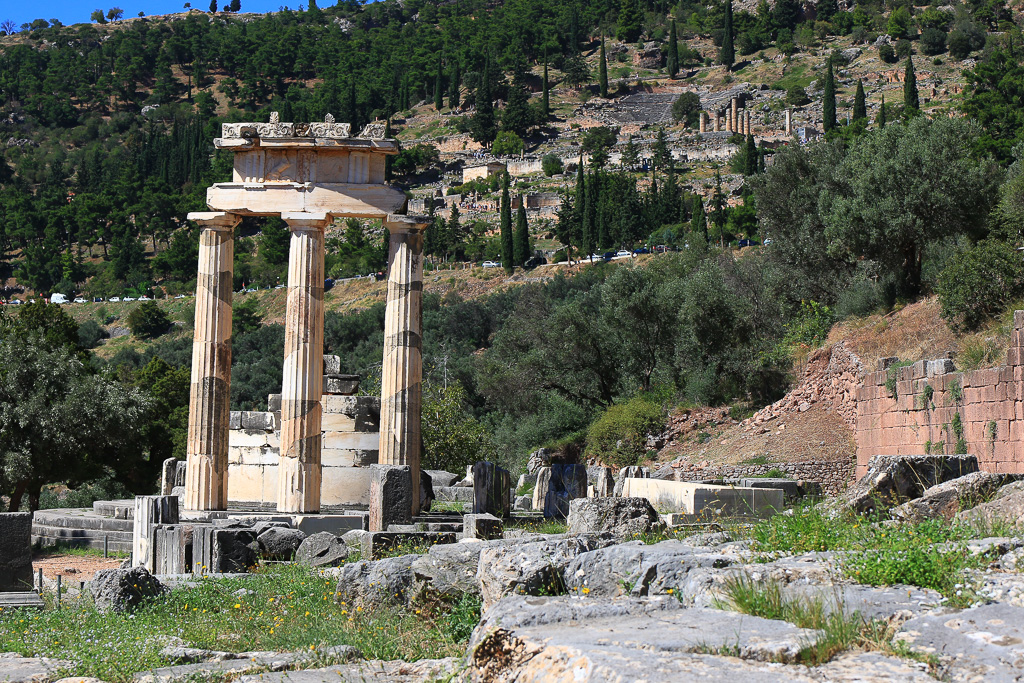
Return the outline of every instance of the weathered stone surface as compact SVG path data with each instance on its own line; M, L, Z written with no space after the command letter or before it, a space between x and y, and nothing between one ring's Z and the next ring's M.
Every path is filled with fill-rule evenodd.
M192 539L193 547L192 562L197 573L222 573L245 572L258 563L259 545L255 531L231 520L216 520L214 526L204 525L194 525Z
M545 467L549 467L551 464L552 450L545 448L541 448L531 454L527 463L527 472L531 474L537 473L540 468Z
M613 495L615 481L610 467L599 467L597 468L588 468L588 476L591 469L597 469L592 483L595 498L596 497L607 497Z
M391 524L409 524L412 520L413 493L411 468L407 465L371 465L372 476L370 489L369 524L369 531L386 531Z
M420 492L419 499L421 512L430 511L432 504L435 499L435 495L431 476L425 471L420 471Z
M936 680L927 674L925 664L903 660L876 652L848 652L838 656L826 664L810 670L817 680L832 683L932 683Z
M424 470L430 476L433 487L449 487L454 485L459 480L459 476L450 472L439 470Z
M938 519L951 520L959 511L970 509L990 498L1000 487L1017 479L1017 475L998 474L986 472L975 472L928 488L921 497L907 502L893 509L892 513L894 517L911 521L918 521L926 519Z
M463 517L463 532L464 538L471 538L483 540L494 540L502 537L503 531L503 524L501 519L489 514L470 514Z
M936 655L949 669L953 680L972 680L999 683L1012 681L1019 682L1024 676L1024 608L1000 603L994 603L957 612L922 616L905 622L895 638L904 641L913 651Z
M315 567L328 567L339 566L347 559L350 552L348 545L331 532L320 532L311 535L304 539L296 551L295 561Z
M456 597L464 593L479 594L480 586L477 576L480 554L484 549L501 547L511 543L504 541L482 541L484 542L461 543L434 546L426 553L413 560L411 567L417 587L415 592L439 595L445 597Z
M522 496L517 496L513 505L513 509L517 511L529 511L533 510L533 502L531 496L524 495Z
M45 683L55 680L54 674L59 670L71 666L71 662L47 658L31 657L23 657L16 653L0 653L0 681L7 683Z
M556 539L487 548L481 552L477 575L485 610L506 595L517 593L533 595L543 591L558 591L561 587L563 571L570 561L579 554L604 546L609 542L590 536Z
M937 591L902 585L878 587L855 584L815 584L796 582L785 586L784 593L791 598L803 598L813 601L820 601L826 613L840 611L850 614L857 612L866 619L888 620L898 615L905 617L921 615L941 607L945 601Z
M267 558L289 560L293 558L298 549L306 538L306 534L298 529L271 527L266 529L257 536L261 555Z
M418 555L405 555L373 561L364 560L346 564L331 570L329 575L337 577L337 591L340 595L340 599L355 607L371 608L375 606L389 604L406 604L413 596L413 573L411 567Z
M477 462L473 467L474 504L473 509L473 514L491 514L503 519L509 517L511 508L510 492L511 484L511 476L508 471L490 462Z
M315 669L251 675L245 675L240 678L240 683L418 683L446 679L460 668L460 661L454 658L437 660L418 660L414 662L375 660L364 661Z
M32 512L0 513L0 592L9 591L27 591L33 588L31 535L32 523Z
M550 469L550 482L543 500L543 507L537 509L542 509L545 517L552 518L565 519L569 512L569 505L572 500L578 498L585 498L587 494L587 477L586 468L582 465L575 465L553 464ZM538 489L541 484L538 480Z
M621 496L624 483L626 478L650 478L650 468L641 466L629 466L621 469L617 475L615 481L615 485L613 491L613 496Z
M956 515L956 519L968 523L977 523L992 524L998 522L1017 524L1024 520L1024 482L1013 482L1002 487L997 491L991 501L977 505Z
M90 584L90 589L94 598L95 606L99 611L128 612L134 609L147 600L157 597L165 592L164 586L143 567L133 567L129 569L111 569L98 571Z
M614 597L623 595L642 596L672 594L685 605L692 605L697 597L706 594L713 580L708 569L720 569L732 565L736 560L720 553L700 551L679 541L672 540L650 545L635 542L613 545L583 553L570 560L564 572L564 580L567 590L578 595L596 598ZM711 599L698 601L710 605Z
M551 469L547 466L537 468L536 475L536 481L532 497L532 509L536 510L543 511L546 498L551 486Z
M842 498L840 506L858 513L867 513L880 506L884 509L921 497L928 488L978 471L977 457L970 455L905 455L901 456L875 456L869 461L867 473Z
M693 658L685 655L720 648L746 659L762 661L791 661L806 644L814 642L820 632L797 628L791 624L720 610L682 608L673 598L625 598L603 601L581 601L568 597L533 597L511 596L487 611L471 638L468 659L471 681L551 680L617 681L726 680L706 672L725 666L734 680L812 680L794 668L795 679L786 679L788 671L780 666L763 667L729 658Z
M619 539L631 539L662 526L661 518L645 498L609 498L578 498L571 501L567 521L567 531L571 534L588 534L609 533Z
M457 535L453 532L442 532L418 531L413 527L407 531L370 532L362 535L360 542L361 557L365 560L376 560L388 552L400 551L403 546L410 548L419 548L438 545L455 543Z

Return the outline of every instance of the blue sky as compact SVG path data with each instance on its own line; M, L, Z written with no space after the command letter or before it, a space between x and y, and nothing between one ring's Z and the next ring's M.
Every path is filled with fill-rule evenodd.
M124 12L124 17L135 17L141 11L148 16L182 11L186 0L51 0L47 2L26 2L22 0L3 0L0 4L0 21L11 19L18 26L38 18L49 19L55 18L66 24L87 23L92 12L96 9L101 9L105 12L112 7L120 7ZM305 4L309 0L241 0L241 8L243 12L260 12L275 11L284 4L295 9L301 4ZM210 0L191 0L193 8L208 10ZM333 5L331 1L320 2L320 7ZM223 6L228 0L218 0L218 5Z

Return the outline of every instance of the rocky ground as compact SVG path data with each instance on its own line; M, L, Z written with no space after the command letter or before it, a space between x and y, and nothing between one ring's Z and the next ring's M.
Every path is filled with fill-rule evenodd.
M1024 484L1009 476L980 473L972 456L877 457L869 474L845 496L811 508L798 508L754 525L732 524L668 529L644 499L606 498L573 501L566 534L536 534L512 529L494 541L467 539L421 552L369 561L352 557L365 532L353 532L298 553L310 565L310 586L325 585L325 598L363 615L401 609L417 614L433 601L478 600L483 610L461 656L410 662L365 658L349 644L294 651L246 651L244 641L222 650L196 647L184 637L160 635L162 664L127 677L153 683L212 678L250 683L344 681L660 681L696 679L714 681L1018 681L1024 672L1024 538L1015 530L1024 517ZM0 654L0 681L45 683L75 669L75 662L46 660L41 652ZM137 568L134 574L105 573L92 587L98 609L132 610L117 594L140 586L162 601L165 589ZM173 592L196 590L194 581L172 581ZM0 618L0 642L9 642L8 625ZM241 604L249 590L231 592Z

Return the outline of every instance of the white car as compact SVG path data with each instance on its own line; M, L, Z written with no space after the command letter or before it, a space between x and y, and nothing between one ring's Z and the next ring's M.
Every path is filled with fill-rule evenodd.
M134 302L136 299L134 297L126 296L127 297L123 297L122 301L125 302Z
M74 303L87 303L86 299L79 297L78 297L74 299Z
M625 250L620 250L614 255L618 258L619 257L628 257L632 256L632 252Z
M153 300L149 297L144 295L140 297L139 296L138 301L149 301Z
M110 302L119 302L121 301L120 297L118 297L114 296L116 297L111 297L107 300Z
M176 299L183 299L187 297L183 294L180 294L174 297Z
M493 261L485 261L482 265L483 268L495 268L502 267L500 263Z

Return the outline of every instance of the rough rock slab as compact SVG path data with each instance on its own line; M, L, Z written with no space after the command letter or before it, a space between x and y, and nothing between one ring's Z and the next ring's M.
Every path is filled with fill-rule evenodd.
M1004 486L999 489L992 500L956 514L957 520L967 523L977 523L990 525L996 523L1018 524L1024 520L1024 482L1018 481Z
M250 675L244 675L239 679L240 683L381 683L417 683L436 680L444 680L447 675L457 670L461 664L458 659L449 658L438 660L421 660L414 662L374 660L314 669Z
M297 529L274 527L270 527L257 534L257 540L259 544L261 555L274 559L291 560L306 537L305 533Z
M567 522L567 531L571 534L592 533L610 533L618 539L632 539L662 526L661 518L646 498L620 498L603 497L601 498L577 498L570 501Z
M110 569L98 571L89 585L98 611L129 612L148 600L163 594L166 590L162 583L150 574L144 567L139 566L128 569Z
M921 497L927 488L979 471L977 459L974 455L916 455L886 456L878 455L869 460L867 473L844 495L840 505L858 513L867 513L879 507L888 508Z
M516 670L520 670L520 680L531 680L523 671L541 671L537 663L550 667L562 662L593 657L591 664L606 664L616 660L623 668L655 674L668 660L680 658L679 654L718 651L754 661L792 661L804 646L815 641L821 632L799 628L790 623L760 618L722 610L684 608L673 598L620 598L612 600L590 601L567 597L537 597L509 596L488 610L471 637L468 660L473 677L482 679L488 674L498 674L497 680L513 680ZM644 675L621 680L668 680ZM581 660L574 668L588 668ZM542 680L575 680L552 677ZM606 680L596 677L581 680Z
M0 591L29 591L33 587L32 564L32 512L16 512L14 513L0 513Z
M543 592L554 592L560 588L564 569L573 558L582 553L607 545L609 541L590 536L581 536L569 538L505 545L486 548L481 552L477 574L484 610L505 596L514 593L533 595Z
M71 666L70 662L46 658L27 658L15 653L0 653L0 682L7 683L45 683L54 680L53 675L57 670Z
M500 540L432 546L429 551L413 560L411 564L417 591L439 595L455 597L463 593L479 594L480 589L477 574L481 551L487 548L496 548L508 545L512 542Z
M937 591L909 586L896 586L878 587L856 584L819 585L798 583L793 583L783 589L787 597L794 598L798 597L821 601L826 613L831 613L840 610L848 614L857 612L865 619L887 620L896 615L907 616L919 616L941 607L944 599Z
M138 683L167 683L228 675L258 668L260 664L247 660L234 659L227 660L162 667L147 671L134 673L133 679Z
M650 545L634 542L614 545L580 554L569 562L564 573L564 581L569 592L592 597L613 597L622 595L643 596L673 594L685 604L692 604L696 595L702 593L711 579L700 569L721 569L733 563L724 555L703 553L678 541L672 540Z
M1001 603L994 603L957 612L923 616L907 621L894 638L906 642L913 651L937 655L948 668L953 681L975 680L987 683L1018 682L1024 679L1024 608Z
M1000 474L985 472L975 472L928 488L921 497L907 502L895 508L892 513L895 518L917 521L927 519L939 519L950 520L960 511L972 508L986 500L998 489L1008 483L1019 478L1019 475Z
M330 570L328 575L338 577L337 590L340 594L340 599L352 605L367 608L385 604L406 604L412 597L413 574L411 566L418 555L405 555L374 561L362 560L358 562L345 564L339 568Z
M340 565L347 559L350 551L348 546L332 533L326 531L310 535L302 541L296 552L295 561L315 567L331 567Z
M46 606L43 600L37 593L29 591L30 592L0 592L0 610L5 610L23 608L43 609Z
M934 683L935 679L928 675L923 664L899 659L876 652L848 652L840 655L826 664L810 670L815 679L831 683Z

